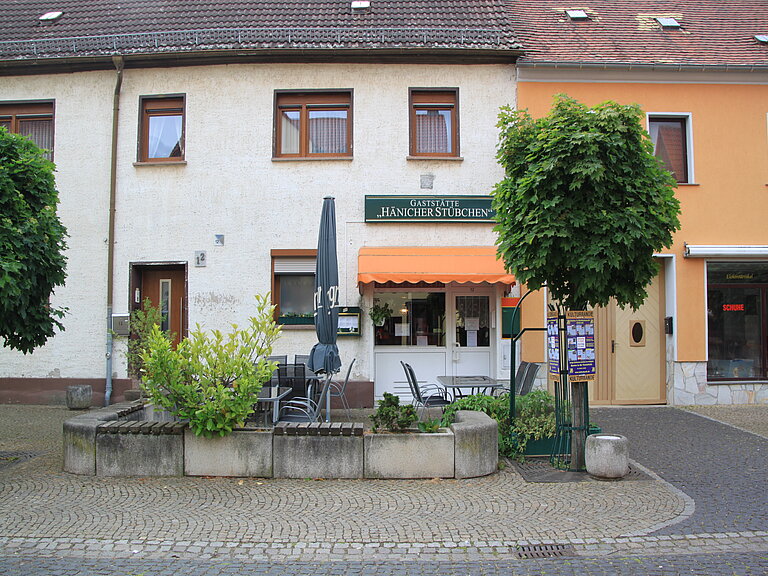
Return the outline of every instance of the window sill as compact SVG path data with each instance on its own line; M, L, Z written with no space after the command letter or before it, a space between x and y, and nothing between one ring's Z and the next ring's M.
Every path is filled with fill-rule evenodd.
M458 162L462 162L465 158L458 156L406 156L406 160L411 161L439 161Z
M280 324L281 330L286 331L296 331L294 330L302 331L315 330L314 324Z
M180 165L185 166L187 163L186 159L181 161L173 161L151 162L134 162L133 166L137 167L154 166L178 166Z
M344 157L272 157L272 162L308 162L327 161L342 161L351 162L354 158L351 156L346 156Z
M755 385L762 386L768 384L768 380L759 378L752 379L744 378L734 378L732 379L723 379L707 380L706 384L709 386L732 385Z
M683 186L700 186L700 184L698 183L677 183L677 185L678 187Z

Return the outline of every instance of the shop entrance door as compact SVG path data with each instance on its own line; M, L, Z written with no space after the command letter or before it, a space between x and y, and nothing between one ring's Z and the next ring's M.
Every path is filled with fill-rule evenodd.
M453 320L452 341L449 345L451 350L451 374L455 376L474 375L484 375L491 376L491 353L494 336L491 305L491 298L489 294L478 293L478 289L473 289L469 292L454 293L451 299L453 307L450 316Z

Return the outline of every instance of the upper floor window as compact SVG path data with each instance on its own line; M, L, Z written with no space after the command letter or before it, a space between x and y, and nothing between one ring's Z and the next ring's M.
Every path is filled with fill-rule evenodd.
M4 127L10 131L30 138L37 146L46 151L44 156L52 161L54 140L53 102L21 102L17 103L0 103L0 126Z
M140 123L139 162L168 162L184 160L184 120L185 104L183 96L176 95L157 97L141 97L140 102L141 119Z
M416 89L410 89L410 156L438 156L459 157L458 120L458 89L442 89L438 90Z
M275 138L274 153L276 157L294 157L298 158L321 157L337 157L352 156L352 127L351 113L352 93L348 90L337 91L277 92L275 98Z
M661 160L664 165L673 175L678 183L692 183L691 172L690 138L689 134L690 128L690 116L649 116L649 132L654 149L654 154Z

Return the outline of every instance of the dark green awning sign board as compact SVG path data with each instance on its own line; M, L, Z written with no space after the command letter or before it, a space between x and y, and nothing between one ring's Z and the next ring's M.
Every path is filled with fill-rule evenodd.
M490 196L400 196L389 195L381 196L365 195L365 221L370 223L379 222L478 222L495 223L495 212L492 206L492 200Z

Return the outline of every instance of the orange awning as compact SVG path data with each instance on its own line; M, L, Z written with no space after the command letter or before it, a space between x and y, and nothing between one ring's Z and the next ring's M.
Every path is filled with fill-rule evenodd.
M501 283L511 285L515 284L515 277L505 270L503 264L496 256L496 248L492 246L469 247L465 246L448 246L444 247L361 247L358 256L358 283L362 285L375 282L414 283L421 282L438 283Z

